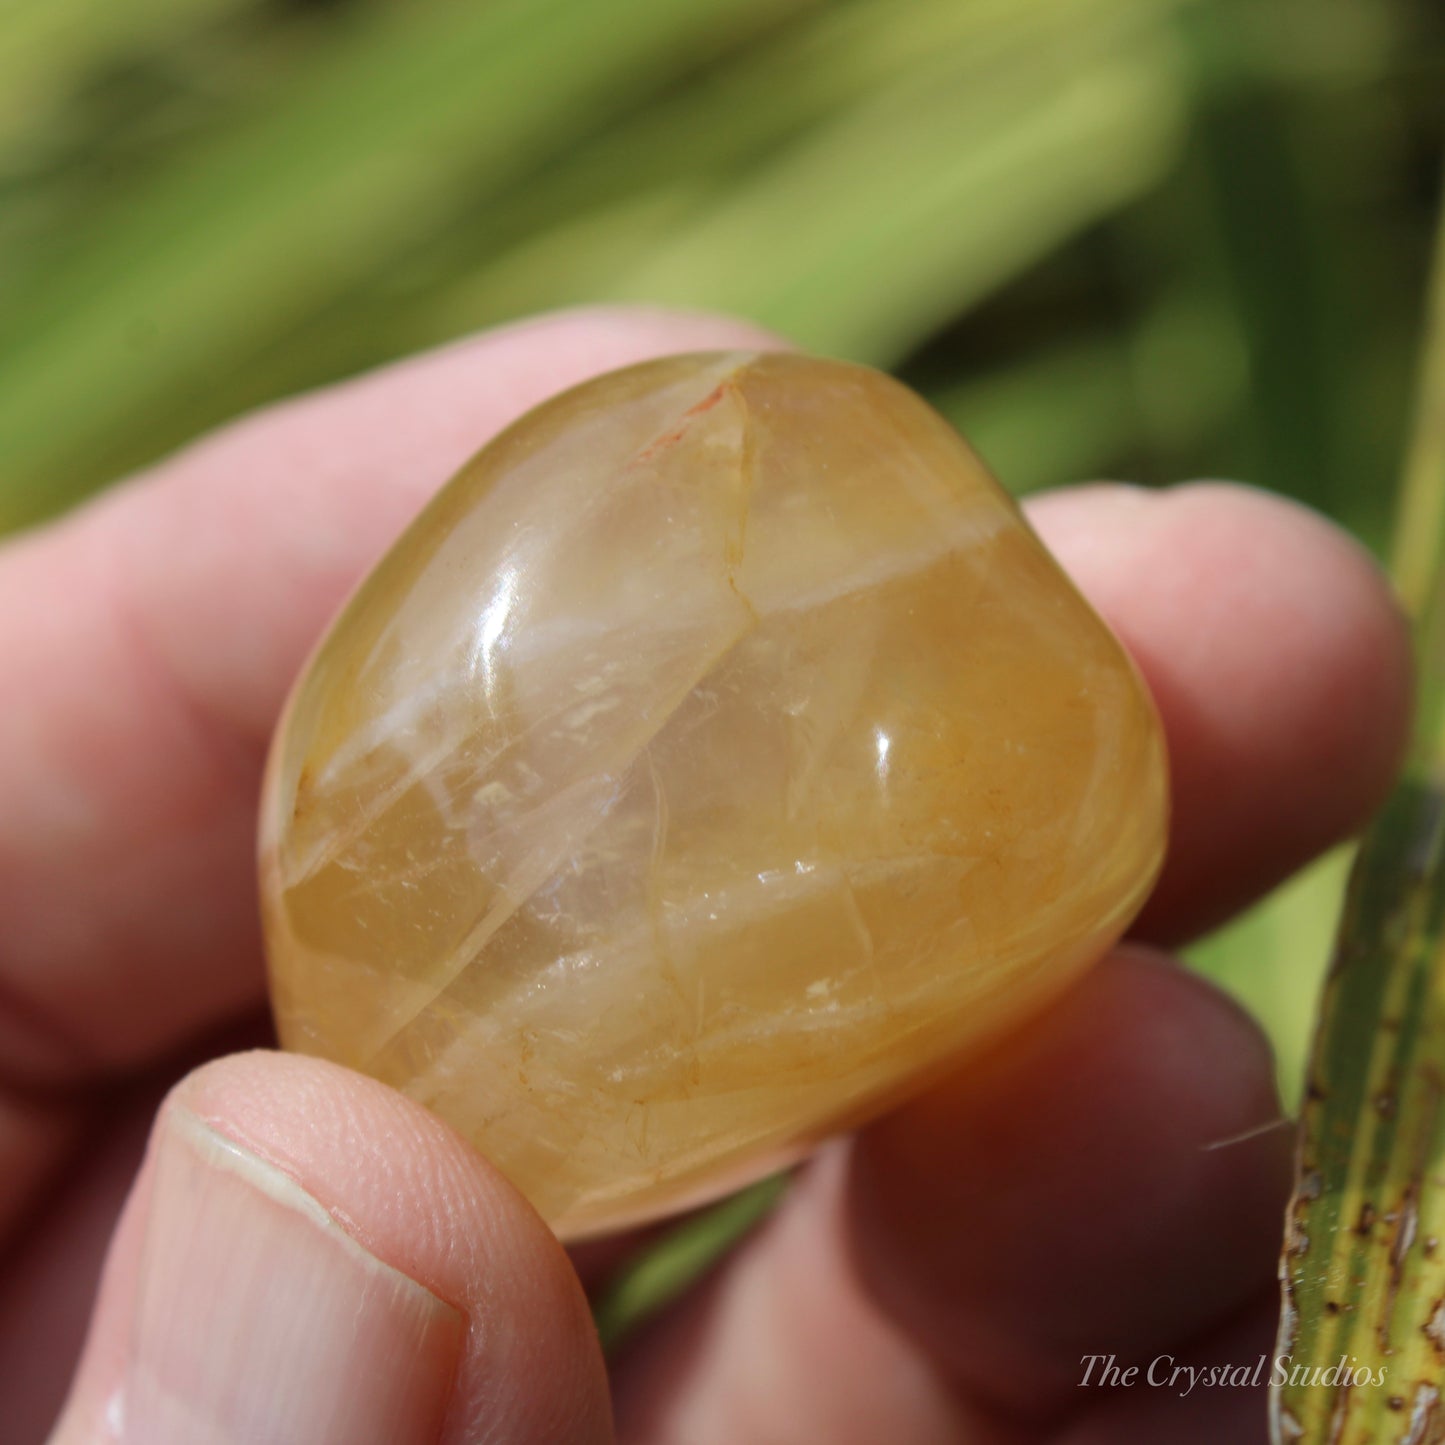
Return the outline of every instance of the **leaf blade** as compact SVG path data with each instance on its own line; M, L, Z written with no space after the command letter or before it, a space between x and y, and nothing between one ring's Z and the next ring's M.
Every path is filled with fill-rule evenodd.
M1445 989L1445 610L1445 224L1442 220L1416 434L1406 466L1396 560L1403 593L1414 611L1421 692L1415 735L1403 778L1364 841L1354 870L1336 954L1322 999L1281 1266L1283 1302L1277 1353L1287 1372L1271 1391L1271 1432L1278 1445L1317 1441L1345 1445L1392 1440L1418 1445L1445 1440Z

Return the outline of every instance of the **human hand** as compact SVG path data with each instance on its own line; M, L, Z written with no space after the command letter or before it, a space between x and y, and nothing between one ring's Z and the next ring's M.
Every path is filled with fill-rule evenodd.
M1401 746L1409 695L1405 633L1380 577L1353 543L1301 508L1243 489L1203 485L1156 496L1107 486L1041 498L1029 510L1045 539L1134 653L1161 706L1172 756L1175 814L1166 873L1132 936L1047 1014L979 1063L813 1160L771 1218L689 1297L631 1342L608 1384L573 1263L514 1190L440 1121L378 1084L317 1060L250 1051L187 1070L201 1056L264 1036L264 983L254 901L254 814L263 749L289 683L328 616L440 480L519 411L589 374L661 353L760 344L740 323L652 312L583 312L507 329L242 422L60 522L0 548L0 1111L0 1415L19 1444L43 1438L90 1322L56 1444L557 1442L995 1445L1263 1440L1263 1401L1250 1389L1079 1388L1085 1357L1251 1365L1273 1342L1274 1274L1290 1149L1262 1036L1232 1004L1158 952L1218 922L1360 823L1382 796ZM139 1169L146 1126L178 1073ZM94 1271L114 1226L97 1301Z

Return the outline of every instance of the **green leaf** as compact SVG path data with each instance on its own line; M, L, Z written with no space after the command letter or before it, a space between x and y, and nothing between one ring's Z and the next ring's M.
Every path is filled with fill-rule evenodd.
M1174 48L1157 28L1132 38L1104 25L1091 39L1071 34L1034 50L1027 64L983 78L948 60L810 137L611 283L608 296L691 305L701 300L759 318L812 349L893 365L926 334L939 315L958 313L1082 228L1154 184L1178 153L1183 115L1183 79Z
M611 1283L594 1304L593 1315L604 1350L611 1352L643 1321L672 1302L698 1281L718 1260L770 1213L786 1189L787 1175L779 1174L760 1181L671 1229L663 1239L642 1253Z
M1361 1445L1390 1441L1419 1445L1445 1440L1445 977L1445 225L1442 218L1432 313L1415 443L1407 463L1396 566L1402 592L1416 615L1420 702L1413 746L1402 780L1363 843L1353 875L1338 947L1325 991L1302 1119L1298 1170L1281 1267L1284 1297L1278 1351L1286 1377L1272 1391L1271 1426L1278 1444Z
M0 448L8 473L54 489L79 451L127 431L134 416L203 392L240 359L273 340L298 311L319 306L444 217L458 188L515 180L581 118L623 108L640 81L657 84L708 54L785 18L807 0L612 0L494 0L482 6L447 0L415 0L411 5L365 7L300 76L278 76L273 103L199 147L187 149L137 193L122 194L95 218L94 232L70 238L38 261L0 306Z
M179 30L212 21L242 7L248 0L127 0L123 3L108 3L104 0L8 0L3 11L4 44L0 48L0 148L37 131L61 104L70 91L99 68L146 52L155 43L171 39Z

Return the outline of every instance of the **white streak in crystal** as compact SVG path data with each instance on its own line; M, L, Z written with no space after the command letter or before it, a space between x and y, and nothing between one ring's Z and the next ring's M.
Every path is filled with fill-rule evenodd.
M792 569L752 583L750 599L760 618L815 610L842 598L872 591L890 582L924 573L952 554L963 554L1008 530L1013 523L978 506L940 525L935 533L920 533L916 545L877 551L833 573L803 578L803 585L798 586L800 574Z

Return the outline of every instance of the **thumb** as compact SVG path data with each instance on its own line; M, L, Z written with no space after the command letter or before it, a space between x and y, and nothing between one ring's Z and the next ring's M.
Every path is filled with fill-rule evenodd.
M317 1060L255 1052L220 1060L187 1077L171 1094L157 1119L146 1158L111 1246L85 1350L52 1445L373 1445L453 1445L484 1438L502 1445L610 1441L610 1413L603 1364L580 1287L561 1246L516 1191L440 1121L382 1085Z

